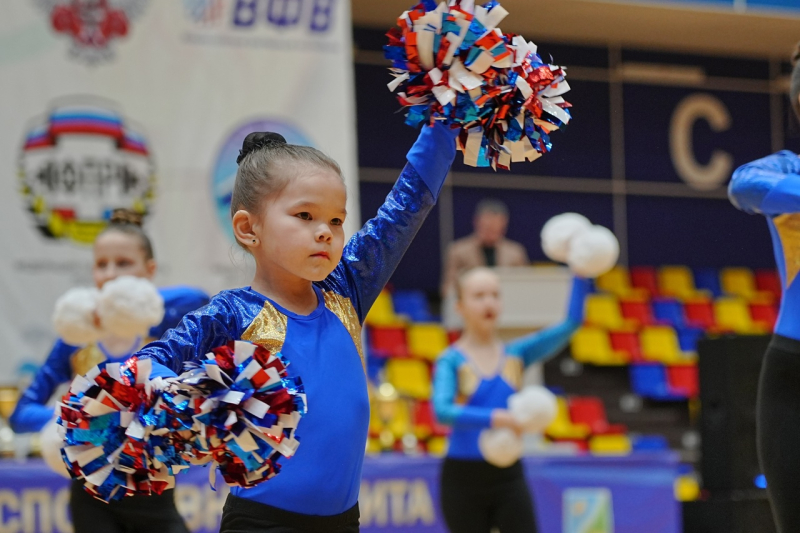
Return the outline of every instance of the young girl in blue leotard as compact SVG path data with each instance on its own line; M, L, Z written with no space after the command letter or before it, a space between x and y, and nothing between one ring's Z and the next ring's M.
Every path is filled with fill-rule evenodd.
M759 460L767 481L767 491L779 533L792 533L800 530L800 439L800 284L796 281L800 266L800 156L785 150L739 167L733 175L729 188L729 196L735 206L747 213L765 215L771 233L775 257L783 288L783 295L773 337L764 359L760 379L757 404L757 439ZM790 99L795 113L800 119L800 44L793 57L794 68L791 80Z
M437 198L455 154L457 131L438 123L423 130L408 155L408 162L378 214L345 244L343 225L346 215L346 192L340 169L333 160L311 147L289 145L278 134L258 133L247 136L240 155L231 206L233 230L237 240L255 259L256 273L250 286L218 293L208 306L186 316L178 327L138 353L180 373L185 362L199 359L212 349L233 340L246 340L283 354L304 384L308 409L295 434L302 443L291 460L284 461L279 475L252 488L233 488L224 508L221 527L223 533L246 532L358 532L358 497L369 418L369 404L360 337L364 317L393 272ZM166 370L154 365L155 375Z
M494 272L484 266L465 272L457 282L457 309L464 322L464 331L459 341L445 351L437 361L434 380L433 406L440 422L451 425L453 429L441 476L441 502L444 516L451 533L489 533L494 527L505 533L531 533L537 531L532 500L526 484L522 464L518 461L509 467L501 468L488 463L482 456L478 443L481 431L487 428L510 428L518 432L523 430L506 408L509 396L521 389L524 367L556 354L564 347L583 321L584 302L591 283L585 279L574 277L567 318L559 324L505 344L498 337L497 322L501 309L499 280Z

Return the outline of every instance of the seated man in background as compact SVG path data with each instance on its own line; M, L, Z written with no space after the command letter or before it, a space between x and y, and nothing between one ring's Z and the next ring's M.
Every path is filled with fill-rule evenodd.
M474 233L453 242L448 247L441 289L442 297L447 298L452 292L456 281L461 273L473 268L481 266L500 267L527 266L529 261L525 247L517 242L505 238L509 220L508 207L501 201L494 199L484 199L478 203L474 214L473 223Z

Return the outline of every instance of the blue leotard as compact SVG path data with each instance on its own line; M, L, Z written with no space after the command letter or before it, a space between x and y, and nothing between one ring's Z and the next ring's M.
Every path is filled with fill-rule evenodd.
M507 408L508 397L519 389L522 383L522 374L526 366L556 354L565 346L571 336L580 326L583 320L584 304L591 283L586 279L574 278L567 316L563 322L508 343L496 375L483 377L464 354L455 346L448 348L437 361L434 379L433 408L439 421L452 426L447 456L454 459L483 460L478 447L478 440L481 430L490 427L492 410Z

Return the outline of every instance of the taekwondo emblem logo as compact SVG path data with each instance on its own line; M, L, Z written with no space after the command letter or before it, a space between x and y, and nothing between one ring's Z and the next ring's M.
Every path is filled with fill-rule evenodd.
M52 29L57 33L67 35L71 40L70 55L92 65L109 60L113 57L112 41L127 36L130 30L130 25L142 12L149 0L37 0L38 5L49 14Z
M231 242L236 242L232 231L230 210L232 194L238 167L236 160L245 138L249 133L259 131L267 131L279 133L291 144L314 146L299 129L283 120L267 118L262 118L249 121L235 128L225 140L217 155L212 172L212 185L215 208L219 222Z
M107 225L112 210L116 208L129 208L143 215L147 215L154 196L155 179L153 162L145 139L132 124L119 113L111 102L96 98L73 98L60 99L43 115L33 120L25 133L18 163L19 186L27 208L41 234L48 239L90 244Z

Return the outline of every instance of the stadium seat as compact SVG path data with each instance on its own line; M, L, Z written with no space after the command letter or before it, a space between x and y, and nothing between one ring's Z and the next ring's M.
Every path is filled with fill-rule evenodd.
M777 320L778 312L776 305L765 303L756 303L754 302L749 304L750 314L753 321L758 327L764 328L769 331L773 330Z
M669 450L669 445L667 439L661 435L639 435L632 438L632 448L634 452L664 451Z
M748 301L771 302L774 300L772 292L763 291L759 291L756 285L756 279L754 274L750 269L741 267L731 267L722 269L720 273L720 279L723 292L729 295L738 296Z
M577 330L571 339L571 353L573 358L581 363L609 366L624 365L629 361L629 357L625 352L612 349L609 333L605 330L597 327L589 326L584 326Z
M622 316L637 327L647 325L651 325L655 323L650 304L646 299L639 297L625 297L620 299L620 308Z
M719 273L716 269L708 268L699 268L694 270L695 285L699 290L706 291L714 298L718 297L722 295L722 290L720 284Z
M433 318L430 312L427 299L425 293L420 290L396 290L392 296L392 300L395 314L399 315L403 315L415 322L432 322Z
M591 432L589 426L585 424L574 424L570 418L569 409L567 402L563 397L557 397L557 412L556 417L544 432L550 437L557 440L583 440L587 438Z
M446 331L439 323L414 323L409 326L408 331L408 348L410 355L432 361L436 360L441 353L449 346L449 339Z
M667 364L679 364L687 362L685 357L680 348L677 335L674 329L668 326L650 326L642 329L640 333L640 339L642 354L645 360Z
M714 303L714 314L716 323L719 328L726 331L730 331L741 334L749 334L762 333L766 332L766 328L762 325L755 324L752 320L748 306L745 300L740 297L732 297L731 296L718 298Z
M595 281L595 286L598 292L605 292L613 294L619 297L627 297L640 291L631 286L629 271L621 265L617 265L608 272L598 277Z
M684 309L682 305L677 299L671 298L657 298L652 301L653 313L655 320L676 327L682 326L686 324L686 319L684 315Z
M681 351L685 353L693 352L697 352L697 343L705 334L704 330L700 328L687 326L677 327L676 331L678 338Z
M772 269L760 269L755 271L755 283L758 291L766 292L772 294L775 302L779 302L782 296L782 288L780 278L777 271Z
M406 329L404 326L386 327L380 327L374 326L367 328L369 355L377 357L408 357L408 352Z
M628 362L639 362L643 361L638 334L636 332L624 331L610 331L609 335L612 352L616 354L624 354L624 359Z
M634 392L640 396L657 400L674 400L683 399L679 396L675 395L670 391L666 375L666 370L664 366L660 364L647 363L649 364L634 364L630 366L631 385Z
M652 297L659 296L658 288L657 277L655 268L646 266L640 266L638 267L631 267L630 272L630 277L632 286L646 291Z
M657 275L658 279L659 293L664 296L674 297L683 300L693 297L697 291L695 287L692 271L686 266L665 266L658 269Z
M586 296L586 307L585 320L587 324L602 327L608 329L618 329L629 328L633 326L632 322L628 321L622 316L619 301L616 296L610 294L597 293Z
M395 314L391 296L388 290L383 289L369 311L365 319L366 324L372 326L395 326L403 324L403 320Z
M670 366L666 368L668 386L671 393L677 395L684 396L688 398L696 398L699 392L698 381L698 369L696 365L680 365L678 366Z
M592 436L589 440L589 450L592 454L601 455L626 455L630 454L632 450L632 446L630 438L626 435L622 434L610 434L606 435L598 435Z
M717 326L714 316L714 308L711 299L700 297L684 303L684 311L687 325L698 327L706 331L716 331Z
M387 362L386 369L386 380L393 385L399 394L411 397L415 399L426 400L430 398L431 394L431 378L428 366L426 362L414 359L392 359Z
M596 397L582 396L576 396L570 398L568 403L569 407L570 418L573 423L588 425L593 435L606 434L623 434L628 430L623 424L609 424L606 415L605 408L601 399Z

